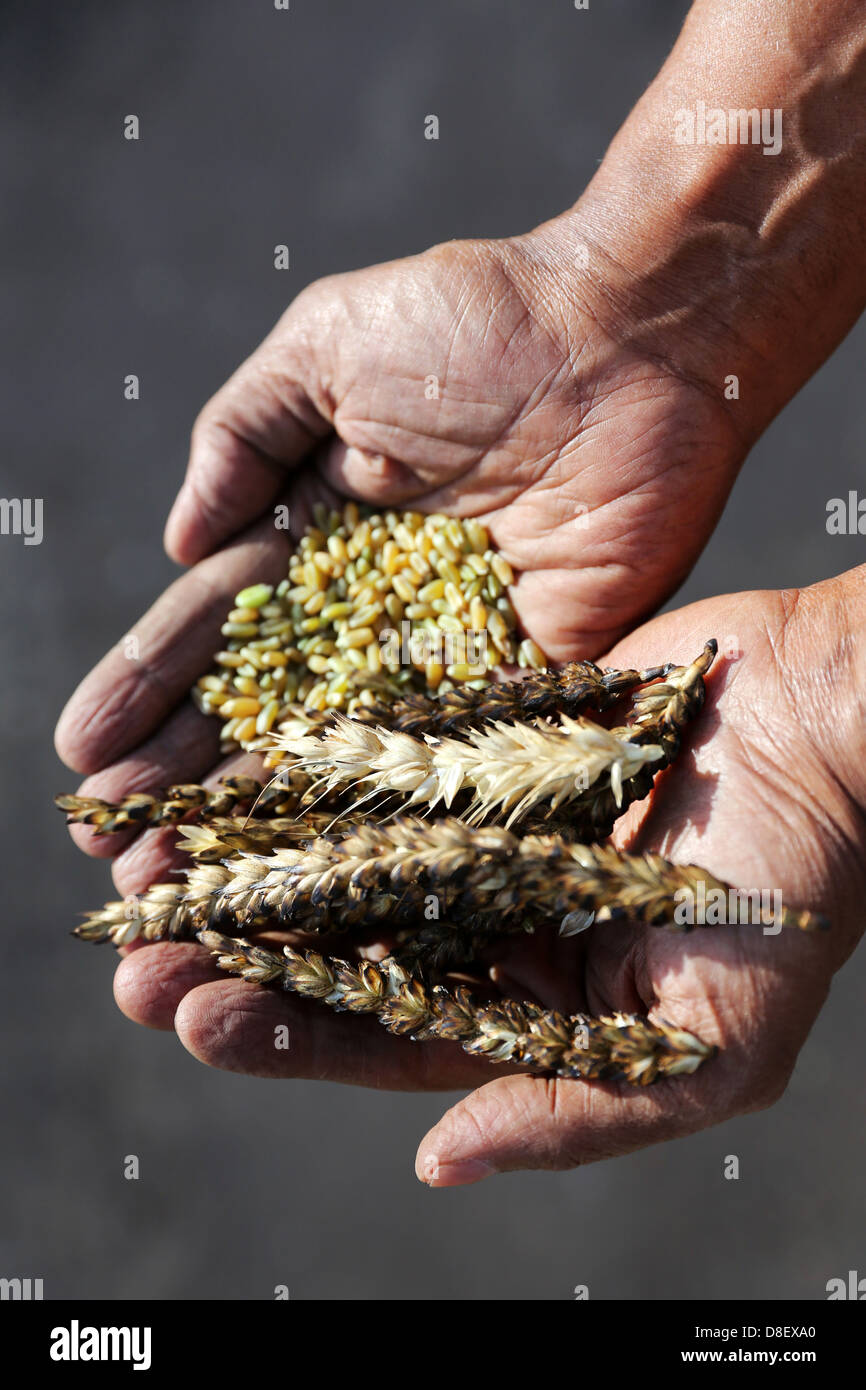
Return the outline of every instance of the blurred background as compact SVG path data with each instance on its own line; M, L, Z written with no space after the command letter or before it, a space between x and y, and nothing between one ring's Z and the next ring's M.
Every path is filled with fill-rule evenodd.
M204 1069L169 1035L145 1032L124 1021L111 1000L112 951L87 950L67 936L78 912L112 897L106 867L75 852L51 797L77 783L52 752L52 725L72 687L176 574L161 548L162 523L181 479L193 416L306 283L321 275L419 251L442 238L521 232L572 203L596 168L614 131L666 56L688 6L671 0L595 0L580 13L569 0L369 0L293 0L287 13L266 0L37 5L5 3L0 57L3 374L0 494L44 498L44 543L0 537L0 680L6 957L1 986L3 1043L0 1276L43 1277L46 1298L270 1299L278 1283L299 1299L569 1299L580 1283L597 1299L823 1298L827 1279L864 1266L863 951L844 969L778 1106L689 1139L567 1174L516 1174L464 1190L428 1191L412 1175L416 1143L455 1096L378 1093L333 1085L252 1080ZM675 603L731 589L806 584L863 560L863 539L826 535L826 499L862 485L866 403L862 382L866 327L863 321L755 448L712 542ZM141 401L124 402L121 382L129 371L141 376ZM291 271L273 270L273 247L291 246ZM740 1155L741 1180L722 1180L723 1157ZM141 140L121 138L126 114L140 115ZM125 1154L140 1156L141 1180L123 1180ZM440 116L439 142L422 138L427 113Z

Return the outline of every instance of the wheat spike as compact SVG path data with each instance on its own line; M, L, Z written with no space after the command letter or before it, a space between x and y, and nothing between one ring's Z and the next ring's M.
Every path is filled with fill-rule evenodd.
M241 853L264 854L277 849L307 844L328 831L334 822L334 812L306 809L295 818L282 817L256 821L242 816L209 818L198 824L185 824L178 827L182 838L176 845L201 863L223 862ZM346 811L339 823L348 826L365 823L365 817Z
M517 722L564 713L574 716L588 710L603 711L635 687L664 677L671 667L661 666L640 670L601 669L591 661L574 661L560 669L529 673L524 679L497 683L480 690L459 686L436 697L415 691L387 702L382 698L369 708L359 707L351 717L382 727L415 735L446 735L472 724L477 725L492 721ZM321 726L331 721L333 716L326 711L311 721Z
M406 805L452 806L459 792L468 788L473 794L467 818L471 824L498 812L509 812L507 825L545 801L555 810L591 787L610 788L616 801L621 797L623 783L647 764L662 759L664 750L651 743L634 744L587 720L562 715L560 726L494 723L483 728L467 730L465 738L418 739L404 733L360 725L339 715L333 726L316 735L278 737L279 748L289 755L285 765L308 774L329 792L337 788L366 785L370 794L395 793L407 797Z
M197 930L207 921L207 906L211 899L218 896L230 878L228 870L221 865L205 865L190 874L186 883L161 883L153 885L143 894L105 904L102 909L89 913L72 933L80 939L96 943L108 941L119 948L140 938L146 941L194 939Z
M300 952L284 946L282 955L203 929L198 939L213 952L220 968L255 983L279 983L284 989L325 1002L337 1010L376 1016L389 1032L418 1041L437 1039L457 1041L468 1053L572 1079L622 1079L641 1087L663 1077L693 1072L716 1051L692 1034L663 1021L656 1024L638 1016L619 1013L595 1018L580 1014L570 1017L530 1004L501 1000L480 1005L465 988L430 987L391 958L375 964L366 960L355 965L310 951Z
M710 638L699 656L690 664L668 669L663 682L638 689L633 697L632 708L626 719L627 734L637 742L647 739L664 747L666 761L671 761L678 751L684 727L701 711L705 696L704 677L712 665L718 650L718 642Z
M278 765L317 778L329 790L365 783L373 792L407 795L407 805L450 806L468 788L474 793L466 815L471 824L509 810L508 826L546 802L554 809L568 804L576 833L586 838L605 838L616 818L633 800L642 799L651 790L654 773L671 762L679 750L683 728L704 704L704 676L716 655L717 643L712 638L695 661L686 666L668 668L661 683L641 686L623 725L609 731L590 721L561 714L559 725L492 722L479 729L464 729L460 738L425 736L420 740L397 729L360 725L339 715L316 732L277 735Z
M699 866L675 866L657 854L629 855L606 845L585 845L554 836L517 836L498 826L474 830L456 818L430 822L408 816L384 825L361 825L350 831L313 840L303 849L279 849L270 856L240 854L228 867L233 874L213 903L212 920L244 928L251 918L270 917L306 931L340 930L383 921L422 922L427 897L434 894L444 915L483 931L566 919L576 912L592 913L600 923L620 917L689 931L688 913L677 912L678 905L722 894L727 903L735 890ZM819 916L784 909L781 924L816 931L826 924ZM748 900L743 902L753 922L764 921Z
M311 782L301 774L287 772L276 781L267 785L247 775L221 779L216 790L195 784L177 785L153 794L137 793L129 795L114 803L95 798L62 795L55 797L55 804L68 815L67 823L84 823L92 826L98 835L110 834L129 828L155 828L176 824L188 817L197 823L243 811L247 815L259 818L293 815L304 809Z

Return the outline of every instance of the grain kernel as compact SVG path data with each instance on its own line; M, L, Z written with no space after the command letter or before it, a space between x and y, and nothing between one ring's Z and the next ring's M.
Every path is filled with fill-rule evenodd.
M265 584L255 584L241 590L235 597L235 603L238 608L244 608L256 610L268 603L272 596L274 591L272 586Z
M350 616L353 610L353 606L351 602L339 601L328 605L321 610L320 616L323 622L333 622L339 619Z
M404 604L397 594L390 594L385 597L385 609L388 615L394 623L399 623L403 617L404 611Z
M464 524L467 537L473 551L477 556L482 556L489 546L489 538L485 526L473 519L468 519Z
M450 582L445 587L445 597L449 604L455 616L459 615L463 608L464 604L463 596L457 584Z
M489 557L490 567L503 586L506 587L514 583L514 577L513 570L504 557L496 553L490 553Z
M346 631L338 641L342 648L351 649L365 647L371 642L375 641L375 634L372 628L364 627Z
M260 692L257 680L249 676L245 676L237 679L235 683L237 688L241 695L258 700Z
M260 705L258 699L249 697L238 697L227 700L222 707L222 714L229 719L257 716L260 711Z
M425 667L425 678L428 685L431 689L438 687L445 675L445 669L441 662L435 661L429 661Z
M234 736L237 742L242 743L247 743L256 737L256 726L257 718L251 717L241 721L237 728Z
M414 535L404 522L399 522L394 529L394 538L398 546L405 552L410 554L414 551L415 540Z
M483 631L487 625L487 610L485 605L479 597L476 596L471 599L470 606L470 619L473 629L479 632Z
M403 575L395 575L393 578L393 588L395 593L406 603L415 603L417 595L415 587Z
M409 558L409 567L420 579L424 579L430 572L430 567L428 561L418 550L412 552Z
M518 656L522 655L529 666L536 670L546 670L548 665L546 657L538 645L530 639L525 639L518 648Z
M280 702L276 699L271 699L263 707L256 721L256 733L261 736L269 732L273 725L280 710Z
M441 577L423 586L418 592L418 598L423 604L434 599L440 599L444 597L445 591L445 582Z
M486 667L482 666L474 666L464 663L455 663L447 667L447 675L453 679L462 682L483 677L486 673Z
M384 606L381 602L372 602L357 609L349 620L347 625L350 630L357 627L366 628L382 614Z
M345 541L341 536L331 534L327 540L327 548L330 556L342 566L348 563L349 559Z

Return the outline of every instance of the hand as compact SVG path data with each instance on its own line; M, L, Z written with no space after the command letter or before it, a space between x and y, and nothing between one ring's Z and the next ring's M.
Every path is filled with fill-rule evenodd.
M800 592L751 593L710 600L654 620L610 654L615 665L646 665L666 656L689 659L709 634L736 640L743 655L718 664L709 678L707 704L676 762L648 801L631 810L617 838L633 848L658 850L679 862L697 862L737 886L782 890L785 903L826 911L833 921L830 933L808 936L789 930L766 936L760 926L698 928L688 936L645 926L597 925L576 939L560 939L552 929L500 956L506 992L570 1011L634 1010L668 1018L723 1049L694 1075L660 1082L643 1092L622 1083L557 1082L508 1071L468 1057L451 1043L413 1044L392 1037L372 1020L333 1014L324 1007L217 975L209 958L195 945L161 943L134 951L118 968L114 992L127 1016L152 1027L175 1028L186 1048L209 1065L266 1076L304 1076L401 1089L472 1087L420 1144L418 1176L440 1186L472 1182L493 1172L525 1168L565 1168L689 1133L774 1102L781 1094L831 981L860 934L866 875L862 847L866 784L863 726L866 651L857 636L864 630L866 567L849 577ZM274 1027L283 1021L291 1027L291 1051L274 1050Z
M110 653L75 693L60 722L56 741L62 759L82 772L101 771L81 792L109 798L178 781L201 780L217 763L217 725L179 703L220 645L219 629L235 593L251 580L283 578L287 565L287 536L264 521L226 551L200 558L284 496L298 530L308 517L311 497L347 493L374 503L479 515L519 575L511 596L526 629L554 659L597 653L667 595L689 568L717 518L743 451L722 403L642 353L616 347L598 320L574 308L534 240L450 244L409 260L323 281L302 294L264 344L205 409L195 428L188 476L168 524L168 545L176 558L196 563L134 628L141 659L129 661L122 646ZM117 886L129 892L168 867L161 855L170 839L148 836L117 862ZM118 850L80 830L77 842L97 854ZM314 464L301 465L301 457L331 430ZM426 378L439 381L439 400L425 398Z

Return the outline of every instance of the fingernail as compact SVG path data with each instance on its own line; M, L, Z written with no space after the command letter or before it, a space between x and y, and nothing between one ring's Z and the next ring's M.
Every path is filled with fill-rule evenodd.
M453 1187L473 1184L497 1173L497 1169L488 1162L478 1159L472 1159L449 1161L441 1161L436 1155L429 1155L424 1159L418 1177L430 1187Z

